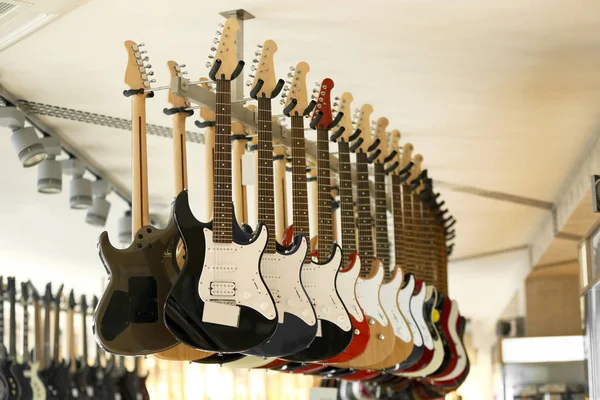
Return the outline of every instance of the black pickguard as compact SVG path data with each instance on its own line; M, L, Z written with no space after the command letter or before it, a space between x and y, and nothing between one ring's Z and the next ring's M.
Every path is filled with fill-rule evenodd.
M202 350L226 353L233 353L245 351L265 343L273 334L277 326L277 318L270 320L250 307L239 306L240 310L238 327L233 327L203 322L202 318L204 307L204 301L198 296L198 286L204 263L206 245L204 235L204 228L212 229L212 224L201 223L195 218L190 210L187 191L182 191L175 200L175 220L186 249L186 256L184 265L170 291L165 304L165 322L170 331L186 345ZM239 244L248 244L247 236L239 227L234 214L233 233L233 240Z
M353 337L353 333L352 329L345 331L336 325L324 319L319 319L321 326L321 336L317 336L308 347L301 351L292 355L281 357L289 361L304 362L318 361L332 358L342 353L349 345ZM340 247L334 244L330 253L330 258L325 262L320 265L328 264L334 256L336 251L341 251ZM340 302L344 307L347 310L337 291L337 287L334 288ZM341 262L338 268L338 272L336 272L336 280L341 266Z
M25 377L24 372L25 370L29 369L29 366L15 362L12 362L10 368L11 372L13 376L16 380L19 388L19 400L30 400L33 398L33 394L30 383L29 379Z
M311 325L306 324L301 318L293 314L284 313L282 323L278 323L275 334L264 344L243 353L250 355L265 357L280 357L290 355L300 351L304 349L310 345L316 336L318 324ZM294 241L292 251L287 253L279 249L277 251L281 254L291 255L297 251L304 238L304 235L296 235ZM298 279L301 283L301 274L299 273ZM304 293L308 299L308 295L302 286ZM314 309L311 304L312 310L314 314Z
M205 364L224 364L242 359L242 358L246 357L245 355L236 353L229 354L215 354L205 358L193 361L194 363Z

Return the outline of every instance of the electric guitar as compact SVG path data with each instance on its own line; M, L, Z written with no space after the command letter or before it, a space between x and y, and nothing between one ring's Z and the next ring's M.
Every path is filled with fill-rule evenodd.
M5 400L9 397L10 387L8 381L10 374L10 370L7 370L6 365L8 362L6 349L4 345L4 294L5 290L4 285L4 280L2 276L0 276L0 400Z
M23 310L22 343L23 349L21 363L20 363L15 359L11 366L11 371L14 377L16 377L19 384L20 393L19 394L19 399L33 399L33 393L31 381L31 370L29 360L28 331L28 303L29 295L28 284L25 282L21 282L21 303ZM14 302L11 298L11 326L15 321L13 316L14 308Z
M61 320L60 316L61 310L61 304L64 285L61 284L56 295L51 299L54 310L53 327L53 357L49 367L52 371L52 379L49 388L51 388L55 396L50 398L66 399L70 399L72 396L70 376L70 363L66 357L62 357L61 352Z
M308 253L308 244L306 238L301 234L295 236L292 248L285 249L277 243L275 229L275 203L271 101L278 94L283 86L284 80L276 81L272 55L277 51L277 46L273 40L266 40L262 46L256 69L250 97L258 99L258 115L257 122L258 144L257 156L258 164L257 182L258 208L258 219L268 228L269 234L266 248L261 261L260 270L268 288L275 301L278 317L278 324L274 335L264 344L245 352L246 354L265 357L281 357L296 353L308 347L315 337L317 332L316 314L305 290L302 285L301 271Z
M42 308L40 302L40 298L39 294L33 285L30 283L27 285L31 288L34 311L34 361L30 361L29 371L27 371L25 376L29 378L33 394L33 400L46 400L47 394L47 390L45 385L41 378L41 371L43 367L43 348L42 325ZM24 327L28 322L28 310L24 307ZM25 342L25 337L23 338L24 346L24 355L29 353Z
M114 388L115 384L111 379L110 373L115 364L110 363L105 367L102 365L101 348L94 342L95 353L94 364L88 366L88 378L87 387L92 389L89 391L93 394L90 396L94 399L108 400L106 399L114 400ZM98 298L94 296L91 303L92 309L96 308L99 302Z
M13 366L16 362L16 337L15 314L16 290L14 277L8 277L7 280L6 292L8 295L10 307L9 334L9 350L7 354L6 347L2 346L2 355L0 365L1 374L6 381L8 389L5 396L5 399L12 400L18 400L21 392L21 384L24 378L18 369L13 369ZM3 297L1 302L4 302Z
M337 287L351 319L354 334L351 343L343 353L326 361L331 364L349 361L364 353L371 338L368 320L365 316L356 298L355 286L361 270L361 259L357 252L355 228L355 220L352 177L349 146L351 141L358 137L360 131L355 132L352 123L352 111L351 106L353 99L351 93L345 92L339 97L340 105L339 112L343 115L340 121L338 130L332 135L331 140L338 143L340 214L342 246L342 251L347 257L346 264L340 271L337 278Z
M148 202L148 189L146 139L146 119L145 102L148 94L143 91L150 88L147 68L144 64L141 47L132 41L125 41L128 59L124 82L131 88L123 93L132 98L132 231L134 235L133 242L127 249L117 249L110 243L107 232L101 233L98 244L99 254L109 276L109 282L94 314L93 332L99 344L106 350L113 353L127 355L139 355L150 354L166 350L179 343L164 325L164 315L163 310L166 297L177 272L175 258L178 235L173 223L163 230L157 229L150 225Z
M190 105L185 99L169 92L168 100L172 108L162 110L167 115L173 115L173 144L174 166L174 195L176 196L188 187L187 164L186 137L186 130L185 126L187 117L193 115L193 111L186 110ZM194 361L206 358L214 354L208 352L200 351L183 344L179 344L174 347L165 351L154 354L155 357L168 360L177 360ZM180 65L173 61L168 61L167 64L171 77L184 77L183 65ZM179 240L175 255L178 270L183 266L185 249L184 251L183 241ZM169 223L176 232L176 223L172 214Z
M277 326L277 309L260 273L260 263L269 235L267 228L261 223L251 239L238 227L232 203L231 178L231 81L239 75L244 63L235 61L235 41L240 22L232 18L226 21L209 77L216 81L216 105L214 173L214 206L212 223L202 223L196 219L190 209L187 191L181 192L175 201L175 220L186 250L186 258L182 269L171 289L165 307L166 323L171 332L188 346L208 351L227 353L243 352L266 342L273 334Z
M93 398L93 379L91 375L92 372L88 363L88 353L87 330L87 311L88 305L86 296L82 295L79 301L81 321L81 356L75 360L74 365L73 379L78 395L78 399L88 399Z
M310 112L310 107L314 107L310 128L317 129L318 179L318 232L319 238L315 262L306 256L302 274L302 281L315 309L318 322L317 334L314 340L306 349L284 358L291 361L303 362L325 360L338 355L346 349L352 340L352 324L345 306L340 297L336 284L336 278L342 262L341 248L333 242L331 214L329 157L329 130L339 122L339 118L334 121L331 114L330 94L333 87L333 81L328 78L323 80L318 90L319 94L316 106L309 106L306 93L306 77L309 67L307 63L301 62L296 67L284 111L291 119L293 202L293 231L295 235L302 234L306 237L310 237L306 176L306 166L303 116Z

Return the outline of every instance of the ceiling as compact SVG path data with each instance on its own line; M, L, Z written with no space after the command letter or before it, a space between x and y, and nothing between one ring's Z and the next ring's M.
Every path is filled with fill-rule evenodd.
M353 93L356 107L368 102L374 106L374 117L387 116L391 129L398 128L423 156L431 177L442 181L551 202L557 199L559 188L596 130L599 113L596 104L600 94L600 5L582 4L548 0L459 2L386 0L374 3L309 0L301 3L268 0L204 2L176 0L166 3L155 1L91 0L0 53L0 84L22 99L129 119L129 101L121 95L126 58L123 40L145 41L158 85L168 84L167 59L185 63L192 79L208 74L205 64L222 11L243 7L257 18L245 23L245 60L253 59L254 45L269 39L277 41L276 68L283 78L289 66L304 60L311 65L309 83L327 76L335 80L335 96L347 90ZM65 194L41 202L33 187L35 173L19 169L5 134L5 145L0 146L3 185L14 189L0 199L6 225L13 234L3 252L41 262L33 253L53 254L66 267L103 274L93 248L99 230L85 226L81 213L67 211ZM458 192L441 185L439 191L457 221L456 258L527 245L549 211ZM110 177L129 187L129 136L125 131L49 117L40 117L75 142L83 153L97 161ZM151 136L148 141L151 211L166 214L172 198L172 154L169 139ZM451 289L455 294L489 282L488 267L495 271L503 263L520 269L521 257L509 254L505 259L483 260L450 270ZM197 215L204 215L202 202L204 151L202 145L189 143L190 190ZM148 122L170 127L170 119L160 112L166 105L166 92L159 92L148 104ZM57 228L63 237L59 244L54 239ZM484 317L488 314L474 307L472 311ZM461 284L463 274L469 275L468 284ZM189 130L201 132L189 121ZM108 230L115 235L113 223Z

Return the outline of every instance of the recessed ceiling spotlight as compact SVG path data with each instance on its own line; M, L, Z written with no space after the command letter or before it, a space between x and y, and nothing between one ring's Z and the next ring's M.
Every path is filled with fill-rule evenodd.
M70 183L70 189L69 196L70 208L75 209L86 209L92 206L93 201L92 196L92 182L82 176L85 172L85 166L78 160L74 158L71 158L63 161L63 170L65 174L74 176Z
M41 142L47 154L46 159L39 164L38 171L38 177L37 184L38 192L48 194L60 193L62 190L62 163L55 158L60 155L62 151L60 144L60 140L57 138L48 136L41 139Z
M89 208L86 215L86 222L92 225L99 226L103 226L105 225L111 204L106 200L106 196L110 193L110 187L106 181L99 179L92 184L93 196L93 202L92 207Z
M129 245L132 241L132 223L131 210L126 211L124 216L119 219L118 224L118 234L119 242L124 245Z
M25 119L23 112L14 107L0 107L0 126L9 127L12 131L11 141L19 159L24 167L31 167L37 165L45 158L46 154L43 146L38 136L33 127L24 127Z

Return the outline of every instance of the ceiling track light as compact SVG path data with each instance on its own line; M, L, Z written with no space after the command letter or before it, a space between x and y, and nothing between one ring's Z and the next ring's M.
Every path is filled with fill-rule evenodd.
M65 174L74 176L70 183L70 189L69 196L70 208L75 209L86 209L92 206L93 202L92 191L92 182L82 176L85 172L85 167L81 162L74 158L71 158L62 162L63 170Z
M132 241L132 224L131 209L125 212L124 216L119 219L118 224L118 234L119 242L124 245L129 245Z
M45 150L34 128L32 127L24 127L25 117L21 111L14 107L0 107L0 125L8 127L12 130L11 142L23 167L29 168L42 162L46 156Z
M47 136L41 139L41 142L47 154L46 159L41 162L38 167L38 174L37 187L39 193L50 194L60 193L62 190L62 163L55 158L62 153L59 139L54 137Z
M85 221L89 224L96 226L105 226L111 204L106 200L106 196L110 193L110 187L106 181L99 179L92 184L93 198L93 203L87 212Z

